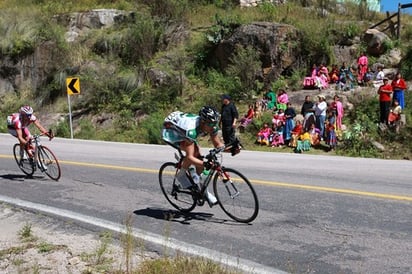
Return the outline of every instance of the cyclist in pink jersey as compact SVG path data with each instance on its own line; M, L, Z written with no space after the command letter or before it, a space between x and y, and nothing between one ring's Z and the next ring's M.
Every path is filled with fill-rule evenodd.
M18 139L22 148L23 148L27 151L29 156L31 157L31 149L29 149L30 144L31 134L28 128L30 124L34 124L43 134L49 136L47 137L52 138L55 136L50 135L44 127L40 123L36 117L33 113L33 109L27 105L21 107L18 113L13 113L7 117L7 124L9 133Z

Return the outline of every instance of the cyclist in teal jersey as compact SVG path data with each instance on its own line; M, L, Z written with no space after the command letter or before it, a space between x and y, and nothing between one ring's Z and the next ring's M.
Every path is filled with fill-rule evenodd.
M177 175L177 178L184 188L191 185L186 175L188 168L193 164L196 168L196 173L199 176L205 168L210 168L207 161L203 162L200 152L197 138L201 136L205 136L209 134L214 147L217 148L224 146L218 135L218 124L220 116L216 109L208 106L204 106L200 110L198 115L176 111L170 114L165 118L162 131L162 139L168 144L185 152L186 156L183 162L182 167ZM210 205L216 204L217 200L209 191L207 197Z

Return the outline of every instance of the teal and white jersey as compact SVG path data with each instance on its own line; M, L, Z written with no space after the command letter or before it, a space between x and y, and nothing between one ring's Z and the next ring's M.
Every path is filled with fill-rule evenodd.
M208 133L203 133L200 128L200 117L197 115L189 113L185 113L180 111L176 111L171 113L165 118L163 126L162 135L163 140L176 146L181 142L187 140L194 142L196 142L196 139L200 136L204 136ZM218 129L219 128L215 127L213 134L217 134Z

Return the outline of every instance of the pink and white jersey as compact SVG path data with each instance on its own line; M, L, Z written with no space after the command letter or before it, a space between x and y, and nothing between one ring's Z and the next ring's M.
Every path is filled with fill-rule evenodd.
M23 122L21 118L21 114L19 113L13 113L7 117L7 124L8 128L17 129L23 129L27 127L32 123L34 123L37 119L35 115L31 115L30 119L25 123L23 125Z

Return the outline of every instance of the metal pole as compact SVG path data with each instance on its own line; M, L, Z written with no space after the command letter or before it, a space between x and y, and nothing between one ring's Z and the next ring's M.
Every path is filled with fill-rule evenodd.
M71 95L67 94L68 99L69 113L69 117L70 129L71 139L73 139L73 132L72 119L71 104L70 100L70 96Z
M398 3L398 18L397 22L398 20L397 27L397 37L398 41L400 39L400 35L401 21L400 17L401 7L401 3Z

